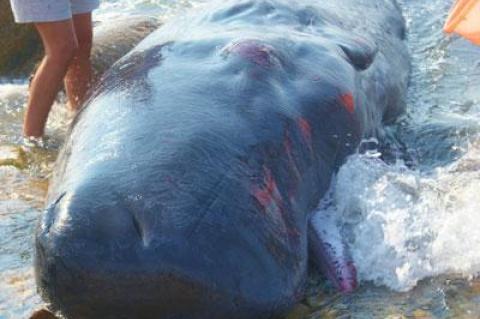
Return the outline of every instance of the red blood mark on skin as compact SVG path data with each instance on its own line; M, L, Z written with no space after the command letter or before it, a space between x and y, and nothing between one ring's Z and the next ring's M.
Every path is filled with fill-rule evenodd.
M297 123L300 129L302 135L307 144L307 145L311 151L313 150L312 145L312 129L310 123L304 118L302 117L297 120Z
M256 186L253 193L258 202L266 209L273 203L277 201L276 198L281 200L279 194L277 186L275 181L269 169L264 167L265 176L264 177L264 184L260 187Z
M271 170L264 166L264 182L262 186L255 185L253 188L253 195L262 207L265 214L268 214L282 230L289 240L293 239L297 240L300 236L300 233L294 225L288 227L285 222L285 209L282 197L278 189L277 184L271 172Z
M284 148L288 159L289 165L289 166L293 172L295 180L294 183L296 185L300 179L300 174L292 152L292 143L288 130L287 130L285 134L284 143ZM289 192L289 196L291 200L294 195L295 195L295 189L290 189Z
M347 93L342 95L341 95L340 99L342 103L349 113L354 113L355 109L355 102L352 93Z
M263 208L264 212L272 217L272 218L285 227L284 212L284 207L282 198L277 186L277 184L271 172L271 170L264 166L264 180L262 186L255 185L253 188L253 195L255 198Z

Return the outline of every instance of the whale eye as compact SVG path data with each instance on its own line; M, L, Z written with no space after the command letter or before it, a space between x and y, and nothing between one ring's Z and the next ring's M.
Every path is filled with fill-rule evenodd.
M357 70L362 71L368 69L373 62L375 58L376 54L378 50L375 44L365 39L357 38L350 38L346 39L342 39L338 45L342 50L346 56L346 58Z

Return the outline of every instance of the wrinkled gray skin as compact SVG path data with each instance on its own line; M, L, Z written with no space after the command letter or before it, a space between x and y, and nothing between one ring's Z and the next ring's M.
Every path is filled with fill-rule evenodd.
M338 0L334 1L234 0L214 2L206 9L175 20L150 36L113 67L100 82L94 96L77 117L59 159L49 193L48 205L37 231L35 264L37 283L44 300L68 318L160 318L164 319L247 318L274 318L287 312L303 295L310 247L311 257L324 266L341 291L351 291L355 283L353 266L322 229L322 218L315 218L316 230L307 231L311 214L328 188L332 176L348 155L354 152L362 138L381 134L381 126L403 112L409 65L404 39L404 21L394 0Z

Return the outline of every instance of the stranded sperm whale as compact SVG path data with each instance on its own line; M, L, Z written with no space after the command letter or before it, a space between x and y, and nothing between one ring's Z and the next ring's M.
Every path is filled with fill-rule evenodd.
M362 139L380 134L382 125L403 112L409 65L404 39L404 20L394 0L289 1L285 0L214 1L204 9L176 19L151 35L110 69L97 86L95 93L75 119L58 161L50 187L47 208L37 229L35 267L40 293L53 309L70 318L270 318L286 313L303 295L309 256L320 264L341 290L348 291L355 287L355 272L338 232L320 217L310 224L312 213L327 190L332 176L348 155L354 152Z

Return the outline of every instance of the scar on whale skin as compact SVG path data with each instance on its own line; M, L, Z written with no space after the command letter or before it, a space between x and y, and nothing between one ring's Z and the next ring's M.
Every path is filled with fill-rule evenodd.
M310 151L313 152L312 133L312 128L309 122L305 118L301 117L297 120L297 122L298 126L303 137Z
M291 189L289 189L288 193L290 198L294 197L296 187L301 177L301 175L293 153L293 147L291 138L288 129L287 131L286 129L283 143L284 149L288 159L289 166L292 171L293 176L294 180L293 184L296 186Z
M225 54L235 54L255 64L266 68L270 68L280 64L279 60L275 53L275 49L270 45L254 40L243 40L241 41L235 42L227 46L224 50Z

